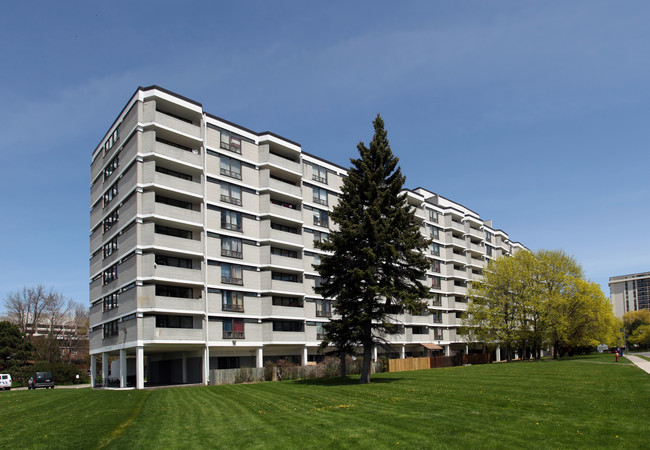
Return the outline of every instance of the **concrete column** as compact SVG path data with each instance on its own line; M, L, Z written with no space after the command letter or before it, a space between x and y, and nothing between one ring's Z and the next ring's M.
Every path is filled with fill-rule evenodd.
M187 364L186 355L184 351L182 354L182 383L185 384L187 383Z
M451 356L451 347L450 345L446 345L445 347L444 345L445 351L445 356Z
M263 346L262 348L261 346L256 349L256 367L259 368L263 368Z
M91 382L91 387L93 388L95 387L96 377L96 355L90 355L90 362Z
M373 350L373 360L376 362L378 359L378 350L376 346L374 346L372 352Z
M465 347L465 354L469 354L469 349L467 344Z
M210 360L209 348L206 344L206 347L204 348L203 363L203 384L208 386L209 382Z
M501 350L499 345L496 349L496 362L500 362L501 360Z
M306 346L303 347L302 362L302 366L306 366L307 365L308 355L308 347Z
M119 377L120 381L120 387L124 389L127 385L127 354L125 349L121 349L119 354L120 360L120 373Z
M102 378L103 386L106 387L107 385L109 373L109 361L108 354L106 353L102 353Z
M405 359L406 358L405 345L406 344L402 344L400 352L400 357L401 359Z
M138 346L136 349L136 389L144 389L144 350L142 346Z

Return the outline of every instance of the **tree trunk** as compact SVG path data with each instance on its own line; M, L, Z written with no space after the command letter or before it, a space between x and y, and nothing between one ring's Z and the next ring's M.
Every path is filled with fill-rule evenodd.
M370 383L370 376L372 360L372 354L373 346L374 342L372 341L371 332L369 339L367 335L363 347L363 353L362 368L360 382L362 384L366 384Z

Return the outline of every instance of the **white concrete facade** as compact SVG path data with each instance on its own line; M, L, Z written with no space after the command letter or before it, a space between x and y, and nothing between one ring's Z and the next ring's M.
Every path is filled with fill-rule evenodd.
M141 388L146 384L178 384L207 383L209 370L239 367L262 367L265 362L284 358L303 365L317 359L323 324L331 318L332 302L313 293L319 278L313 267L322 252L314 248L314 241L326 238L332 224L328 213L337 202L346 169L302 151L301 145L268 132L256 133L204 112L200 104L158 87L138 88L93 153L91 168L90 256L90 349L94 380L100 354L103 379ZM422 344L439 344L446 354L466 347L457 332L460 314L467 308L467 286L480 275L488 260L525 248L469 209L423 188L406 191L408 202L414 206L423 234L433 242L426 252L432 266L427 274L434 298L429 300L429 315L397 315L401 331L391 337L391 355L404 356L427 354ZM119 358L120 374L108 374L109 358Z

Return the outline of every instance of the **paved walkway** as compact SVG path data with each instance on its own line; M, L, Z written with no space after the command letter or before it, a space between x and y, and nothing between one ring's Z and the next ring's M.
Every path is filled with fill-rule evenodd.
M650 374L650 361L644 359L639 357L640 356L629 355L629 353L626 357L627 359L643 370L647 373Z

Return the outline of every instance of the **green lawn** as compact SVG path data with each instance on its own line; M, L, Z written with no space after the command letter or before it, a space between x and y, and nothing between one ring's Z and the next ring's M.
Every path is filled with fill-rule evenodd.
M648 448L650 444L645 416L650 399L650 376L632 365L614 362L614 356L607 354L571 360L495 364L375 375L371 385L358 385L355 378L347 382L336 379L208 387L194 387L139 391L50 390L0 393L0 448L383 448L387 447L446 448L562 448L589 447Z

